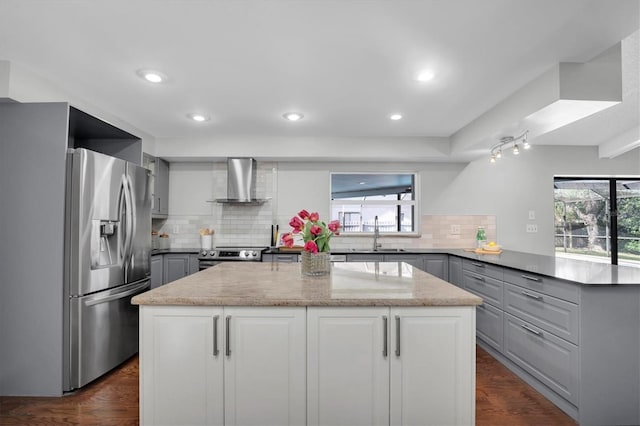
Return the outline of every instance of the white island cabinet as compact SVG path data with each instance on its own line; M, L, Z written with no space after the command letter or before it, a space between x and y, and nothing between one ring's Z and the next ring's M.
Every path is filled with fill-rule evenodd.
M297 264L267 264L251 262L239 265L224 263L137 296L132 302L140 305L141 319L140 374L141 425L426 425L465 425L474 423L475 403L475 307L482 302L480 298L431 275L402 263L336 263L328 277L302 277Z
M309 307L308 312L308 403L308 425L389 425L468 425L474 423L475 379L474 333L475 327L473 309L469 307L417 307L395 308L373 307L333 308Z
M305 423L306 412L305 407L306 321L304 308L271 308L259 307L241 308L165 306L147 306L142 309L141 385L144 402L141 406L141 425L299 425Z

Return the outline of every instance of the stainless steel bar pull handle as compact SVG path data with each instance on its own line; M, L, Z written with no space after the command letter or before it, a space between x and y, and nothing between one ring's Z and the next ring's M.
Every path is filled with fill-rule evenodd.
M396 347L395 354L398 358L399 357L401 353L400 346L401 348L400 328L400 316L396 314L395 318L396 326Z
M537 277L524 274L521 274L521 277L526 279L529 280L539 282L540 280L541 279Z
M231 317L229 314L225 319L225 353L227 357L230 357L231 353L230 342L230 329Z
M480 263L472 262L472 266L473 265L477 267L484 268L485 266L484 264Z
M383 324L383 356L385 359L388 355L388 317L386 316L382 316Z
M472 277L477 280L480 281L484 282L485 281L484 277L483 277L479 275L472 274Z
M219 315L215 315L213 318L213 354L215 358L219 355L218 338L218 327Z
M541 296L535 295L525 291L522 291L521 294L529 298L531 298L535 300L541 300L542 298Z
M523 323L522 328L523 328L527 331L536 335L539 336L541 335L541 332L538 331L531 328L524 324Z

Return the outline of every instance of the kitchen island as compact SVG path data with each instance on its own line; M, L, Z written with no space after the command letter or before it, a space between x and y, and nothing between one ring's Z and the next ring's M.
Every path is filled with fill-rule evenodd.
M481 298L402 262L366 262L334 264L330 275L325 277L303 277L297 264L228 262L200 272L138 296L132 302L140 305L141 327L140 356L140 398L141 424L368 424L473 424L475 411L475 307L483 302Z

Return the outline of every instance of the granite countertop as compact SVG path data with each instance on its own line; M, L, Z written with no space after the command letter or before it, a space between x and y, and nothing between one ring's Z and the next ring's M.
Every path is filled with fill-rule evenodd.
M468 306L482 304L481 298L407 264L399 262L361 262L333 264L331 274L323 277L309 277L301 275L299 263L225 262L215 267L207 269L134 297L131 303L141 305L243 306Z
M200 248L168 248L164 249L152 249L151 251L151 255L169 254L173 253L178 254L196 254L200 252Z
M580 284L587 285L640 285L640 268L613 265L602 263L533 254L506 250L499 254L477 254L472 251L467 251L459 249L448 250L448 254L460 257L534 273Z

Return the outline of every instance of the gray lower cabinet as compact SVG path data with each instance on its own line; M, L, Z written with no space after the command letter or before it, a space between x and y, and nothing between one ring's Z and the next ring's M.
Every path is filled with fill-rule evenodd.
M164 274L163 257L165 256L161 255L155 255L151 256L151 289L156 288L164 284Z
M299 260L299 254L295 253L267 253L262 255L262 262L274 262L293 263L297 263Z
M558 337L512 315L506 313L504 323L504 354L533 376L559 395L574 405L578 406L578 368L579 352L578 347Z
M448 256L448 277L447 281L457 286L462 288L464 287L463 274L463 266L462 259L456 256Z
M179 253L169 253L163 255L163 284L171 282L191 274L199 271L199 263L197 254Z
M640 424L640 334L637 327L640 322L640 291L637 286L582 285L542 275L464 258L462 262L465 289L482 297L485 303L476 309L477 343L582 425L623 424Z
M184 277L189 274L189 254L164 254L164 275L165 283L168 283Z
M418 254L403 253L399 254L385 254L382 259L387 262L403 262L407 263L441 279L448 280L448 255L444 254Z
M498 351L502 351L503 343L503 320L504 314L502 310L488 303L484 303L483 305L478 305L476 311L476 336L487 344L491 346Z

